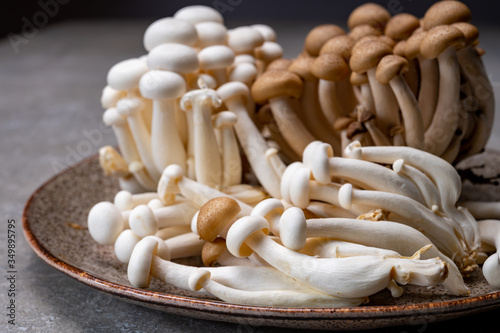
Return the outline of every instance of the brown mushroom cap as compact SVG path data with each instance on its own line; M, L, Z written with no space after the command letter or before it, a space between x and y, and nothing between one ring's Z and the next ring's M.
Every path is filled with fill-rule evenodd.
M366 132L367 131L363 124L357 121L352 121L347 128L346 135L348 139L352 139L355 135Z
M364 123L370 120L375 118L375 115L371 112L367 110L363 107L359 108L358 109L358 120L360 123Z
M289 96L294 98L298 98L301 96L303 88L303 82L297 74L284 70L275 70L271 71L267 71L258 77L252 86L251 91L254 101L259 104L262 104L270 99L281 96Z
M341 131L347 129L350 124L355 121L355 119L351 117L347 116L343 116L345 117L341 117L335 120L334 126L334 130L337 131Z
M401 13L392 17L387 23L385 30L385 34L395 40L403 40L408 38L412 33L415 30L420 26L420 21L416 16L406 13Z
M423 19L423 27L426 31L440 25L447 25L452 24L458 22L467 22L471 20L471 13L469 8L463 3L459 1L446 0L444 1L439 1L432 5L426 12Z
M373 3L365 3L352 11L348 18L348 25L349 29L353 29L355 27L359 25L366 24L370 25L382 31L383 31L388 21L391 17L389 11L380 5Z
M452 24L452 26L458 28L464 34L465 38L465 44L468 45L474 45L477 41L479 37L479 32L477 28L473 25L469 23L465 22L460 22Z
M420 55L420 45L426 34L424 31L419 31L421 32L416 32L409 37L406 41L405 46L405 57L410 60Z
M227 249L225 240L221 237L217 237L213 242L206 242L202 249L201 256L203 264L208 267L214 266L215 263L222 253Z
M289 71L298 75L305 80L313 80L316 78L312 72L312 65L314 62L315 58L311 57L300 57L295 59L294 59L288 68Z
M353 86L357 86L368 83L368 78L366 74L363 74L352 71L350 77L350 82Z
M281 58L277 59L268 64L267 68L266 66L266 71L277 70L286 70L291 65L292 61L288 59L284 58Z
M405 50L406 40L401 40L394 46L393 50L393 54L395 54L401 56L406 57Z
M376 72L376 78L380 83L385 84L389 83L393 78L399 75L403 74L409 70L409 65L408 61L404 58L400 56L396 55L387 55L381 59L377 67Z
M349 67L345 60L340 56L336 54L332 53L327 53L317 57L314 61L312 65L312 72L317 78L330 81L339 81L345 78L349 75Z
M437 26L428 31L427 32L420 45L420 51L422 55L426 58L431 59L437 58L443 51L450 47L459 48L465 46L465 39L464 35L458 28L448 25L444 25L440 26Z
M350 66L352 70L356 72L363 73L370 69L375 68L380 60L385 56L392 53L392 49L386 43L379 41L371 41L369 42L363 43L355 46L353 49L350 61Z
M347 35L340 35L342 36L337 36L330 39L324 44L320 51L319 55L327 53L333 53L338 55L342 57L347 61L350 59L351 53L353 47L356 41Z
M226 197L217 197L206 202L200 209L197 220L197 230L200 238L208 242L213 242L224 228L234 219L241 210L240 206L234 199Z
M364 37L369 36L378 36L382 35L382 31L372 26L367 24L362 24L364 25L359 25L355 27L349 32L349 36L356 41Z
M304 47L308 54L312 56L317 56L319 53L321 48L329 39L340 35L344 35L345 33L344 29L336 25L332 24L324 24L316 27L311 30L306 37Z

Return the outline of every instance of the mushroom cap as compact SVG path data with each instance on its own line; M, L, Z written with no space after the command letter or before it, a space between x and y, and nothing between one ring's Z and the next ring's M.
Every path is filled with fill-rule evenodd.
M212 76L208 74L204 73L201 73L196 76L192 76L190 80L189 85L192 89L198 89L202 88L203 85L210 89L214 89L217 87L217 83L216 79ZM200 85L201 81L203 83Z
M249 26L252 28L258 31L263 37L265 42L266 41L271 41L275 42L277 39L277 35L274 29L271 27L267 25L263 24L256 24Z
M140 81L140 89L141 93L145 98L157 100L162 99L175 99L180 97L187 91L186 82L182 76L174 72L159 70L152 70L145 74L144 74Z
M169 18L163 18L156 21L149 25L145 32L143 39L144 47L148 51L161 44L166 43L178 43L188 45L195 45L199 39L194 24L185 20L168 17Z
M270 41L265 41L262 45L255 48L254 51L255 58L263 61L267 63L279 58L283 57L283 48L278 43Z
M221 237L217 237L213 242L206 242L202 249L201 256L203 264L208 267L214 266L217 260L223 252L227 249L225 240Z
M479 30L473 25L469 23L465 22L460 22L452 24L452 26L458 28L464 34L465 40L465 44L468 45L474 45L477 41L479 37Z
M195 27L198 37L198 42L196 45L201 48L213 45L220 45L224 44L227 34L227 28L222 24L218 22L208 21L204 22L196 23Z
M281 96L289 96L294 98L298 98L301 96L303 88L303 82L297 74L283 70L276 70L272 71L267 71L258 77L251 88L251 93L254 100L257 104L262 104L270 99Z
M120 262L127 263L129 262L132 252L135 246L141 239L140 237L133 233L131 229L126 229L121 232L114 243L114 252L117 258Z
M471 17L471 13L469 8L463 2L457 1L446 0L444 1L439 1L429 7L424 16L422 22L423 29L427 31L437 26L442 25L449 25L453 23L460 22L466 22L470 21Z
M364 73L359 73L352 71L350 77L350 83L355 86L356 86L364 84L369 83L368 78L368 76Z
M240 96L243 100L247 101L250 97L250 90L247 85L241 82L237 81L231 81L233 82L228 82L222 85L217 89L217 93L223 102L227 101L227 100L236 96Z
M119 114L123 116L129 116L140 113L143 109L144 107L144 103L141 99L133 97L129 97L131 98L124 98L118 101L117 104L116 108Z
M335 120L334 126L334 130L339 131L346 130L351 123L355 121L355 119L351 117L345 116L343 117L341 117Z
M234 65L237 65L243 63L249 63L255 65L256 61L255 57L253 55L247 54L240 54L235 56Z
M226 43L236 54L240 54L247 53L251 54L257 46L261 46L264 42L264 38L262 34L256 29L252 28L248 26L242 26L229 31L228 31Z
M280 58L273 61L266 67L266 71L279 70L287 70L291 64L293 62L289 59L284 58Z
M121 211L130 210L134 208L134 204L133 197L132 193L126 190L120 190L122 191L117 192L114 197L114 201L113 201L116 208Z
M107 109L115 106L117 101L121 98L125 96L125 93L122 91L114 89L109 86L105 86L107 87L104 87L102 92L100 101L103 109Z
M226 46L222 45L212 45L214 46L209 46L199 51L198 56L199 61L201 69L208 70L212 70L230 67L234 62L235 55L232 49Z
M280 238L284 246L292 250L297 251L301 250L305 246L307 238L307 223L306 218L302 209L298 207L290 207L284 211L279 223Z
M118 90L130 90L138 87L142 75L149 71L149 69L144 61L138 58L134 58L121 61L111 67L107 74L107 84L112 88Z
M288 68L289 71L294 73L298 75L303 79L306 81L315 80L316 76L312 73L312 66L315 60L315 58L311 57L300 57L295 59L294 59Z
M382 31L368 24L362 24L364 25L359 25L355 27L349 32L349 36L356 41L357 41L364 37L369 36L380 36L382 35Z
M238 121L238 117L237 116L234 112L230 111L222 111L213 116L213 124L214 128L220 128L228 126L233 126Z
M107 126L118 126L127 124L127 119L121 114L118 111L115 107L111 107L113 108L108 108L103 114L103 123Z
M142 238L148 236L154 235L159 229L158 221L153 211L149 206L145 205L139 205L131 210L129 217L129 224L132 231L138 236Z
M251 63L244 62L234 66L231 70L229 74L229 81L237 81L242 82L247 84L251 84L257 76L258 72L256 66Z
M213 242L233 219L237 216L241 209L238 203L234 199L227 197L217 197L206 202L200 209L197 221L197 231L200 238L208 242Z
M492 286L497 288L500 287L500 261L498 253L493 253L495 254L490 255L483 264L482 268L483 274L488 283Z
M394 47L393 50L393 54L401 56L406 57L405 48L406 42L408 41L404 40L400 40Z
M405 50L405 57L410 60L420 55L420 45L426 34L424 31L419 31L421 32L416 32L409 37L406 41L405 46L404 44Z
M152 266L153 256L156 255L158 247L158 242L156 238L152 237L145 237L136 244L131 254L127 269L127 276L129 281L134 287L145 288L149 286L151 275L150 276Z
M345 35L345 31L339 26L332 24L324 24L315 27L310 31L306 37L304 47L308 54L314 57L318 55L322 46L330 39L336 36Z
M261 216L266 218L266 219L270 217L268 216L271 212L275 211L279 214L282 214L284 210L284 206L282 202L279 200L275 198L269 198L259 202L252 210L251 215L254 216Z
M354 121L348 125L346 132L346 135L348 139L352 139L355 135L366 132L367 131L366 129L361 122L357 121Z
M450 47L458 48L463 47L465 43L465 39L464 35L461 30L455 27L448 25L444 25L440 26L437 26L431 29L427 32L420 45L420 51L422 55L426 58L431 59L437 58L443 51Z
M180 9L172 16L175 18L180 19L191 22L193 24L209 21L217 22L223 24L224 22L223 17L218 11L211 7L200 5L190 5L192 6L187 6Z
M330 81L339 81L345 78L349 75L349 66L344 59L340 56L336 54L332 53L325 53L325 54L318 56L314 61L312 65L312 72L317 78Z
M416 16L406 13L400 13L390 18L385 28L385 34L395 40L403 40L408 38L413 32L415 30L420 27L420 20Z
M379 63L376 70L376 78L380 83L385 84L389 83L392 79L408 71L409 69L409 65L408 60L398 55L388 55L383 57Z
M351 55L352 49L355 44L355 40L347 35L342 35L331 38L327 41L323 46L320 51L319 55L327 53L333 53L338 55L342 57L347 61L349 60Z
M87 224L90 234L97 243L104 245L110 245L114 243L116 239L125 227L125 222L120 211L110 202L103 201L98 203L92 207L88 215Z
M380 5L373 3L366 3L360 6L359 6L352 11L348 18L348 22L347 22L349 29L353 29L355 27L363 24L367 24L372 26L382 31L383 31L387 23L391 17L389 11Z
M363 73L370 69L375 68L380 60L385 56L392 53L392 48L385 43L380 41L371 41L360 44L358 44L353 47L352 54L350 60L350 66L352 70L356 72Z
M260 216L245 216L236 221L231 227L228 231L226 242L226 246L230 253L237 257L247 257L254 252L244 243L246 239L256 232L261 231L267 234L269 233L269 223L264 217Z
M175 43L166 43L157 46L150 51L147 57L147 62L150 69L155 70L164 70L171 71L183 74L195 72L198 68L199 64L198 56L195 50L191 47L186 45Z

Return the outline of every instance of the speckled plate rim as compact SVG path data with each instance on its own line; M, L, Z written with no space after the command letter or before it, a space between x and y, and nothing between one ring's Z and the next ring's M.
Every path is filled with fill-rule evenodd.
M31 194L24 207L22 219L23 232L29 244L38 257L57 270L82 283L93 288L128 301L148 307L161 308L166 311L181 310L186 316L200 317L198 313L203 313L203 317L209 319L213 316L217 320L222 321L216 316L256 318L265 323L267 319L303 321L328 320L336 321L341 320L351 321L356 320L389 320L393 318L415 318L419 316L435 317L435 321L446 319L448 314L453 314L453 317L464 316L472 313L490 310L500 306L500 291L485 294L477 296L444 301L426 302L407 305L386 305L382 306L370 305L355 307L325 308L291 308L248 306L170 294L144 289L140 289L106 280L92 275L55 257L50 251L43 246L31 229L31 222L28 212L31 205L50 183L57 181L59 177L83 164L89 163L93 160L98 158L97 154L85 159L51 177L41 185Z

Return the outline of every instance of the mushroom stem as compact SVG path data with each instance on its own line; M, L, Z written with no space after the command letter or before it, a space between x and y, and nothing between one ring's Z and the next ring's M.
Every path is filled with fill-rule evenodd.
M465 201L460 203L460 205L469 210L469 211L475 218L479 220L486 219L500 219L500 202L496 201L491 202L483 201Z
M240 184L242 181L242 163L237 140L233 128L237 121L237 117L233 112L227 111L222 111L214 116L214 127L219 130L220 138L219 143L222 160L222 179L221 183L222 187Z
M439 72L437 60L433 59L427 59L419 55L417 58L418 60L421 76L421 81L418 96L418 101L422 116L424 130L427 130L431 123L437 103L439 84L438 86L439 78Z

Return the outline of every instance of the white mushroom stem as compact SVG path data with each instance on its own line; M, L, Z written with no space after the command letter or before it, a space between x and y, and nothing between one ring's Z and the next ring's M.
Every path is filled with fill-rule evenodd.
M220 135L219 145L222 157L222 180L221 185L223 187L240 184L242 181L242 163L238 143L233 128L238 119L234 113L229 111L222 111L214 116L214 127L219 131Z
M460 110L463 106L460 102L460 69L454 47L449 47L438 56L439 76L439 93L436 107L432 121L425 133L425 150L436 155L441 155L449 145L457 127L459 119Z
M158 237L164 240L180 235L188 233L192 230L191 229L190 225L181 225L177 226L173 226L162 228L157 231L154 236Z
M364 256L344 258L316 258L301 254L281 246L268 237L263 230L268 229L267 222L264 218L256 216L249 216L240 219L233 224L228 233L226 243L229 250L235 256L244 256L248 255L248 248L255 252L275 268L316 290L339 297L365 297L373 294L388 287L392 280L404 285L413 284L432 286L442 283L447 273L447 265L439 259L418 260L387 258L372 256ZM247 250L242 251L242 245L247 245Z
M195 170L197 182L213 187L220 185L221 181L222 169L220 153L212 124L212 113L213 107L220 107L221 101L214 90L208 89L191 90L181 98L181 107L185 110L191 108L193 109L195 162Z
M297 307L343 307L356 306L367 302L366 298L339 298L315 291L311 290L306 291L298 290L277 290L255 291L242 290L225 286L215 281L210 278L210 273L204 269L200 269L190 277L191 290L198 290L203 288L224 301L237 304L256 306L286 307L290 308Z
M158 194L155 192L147 192L143 193L133 194L125 190L123 190L116 193L114 197L114 203L117 208L121 211L130 210L141 204L146 204L150 201L154 199L159 198Z
M381 208L397 215L398 222L403 223L422 231L436 246L448 256L455 259L459 266L467 267L468 264L474 250L464 243L465 239L462 230L456 225L448 223L423 205L407 197L383 192L353 189L351 184L344 184L339 191L339 202L343 208L348 209L354 204L362 205L372 207L372 209Z
M165 169L159 182L158 187L158 194L163 201L171 203L176 201L175 197L177 194L181 194L190 201L198 208L204 205L208 200L219 197L230 197L236 200L240 206L243 214L250 214L253 207L226 194L208 186L199 183L183 176L183 171L178 165L171 165Z
M192 218L196 212L198 210L189 203L181 203L152 210L148 205L140 205L136 207L130 212L129 223L131 230L140 237L145 237L149 235L153 235L157 233L159 229L170 226L183 225L190 225Z
M201 240L199 236L191 232L176 236L166 239L164 242L166 246L170 249L170 259L184 258L194 256L200 256L205 241Z
M249 88L241 82L230 82L221 86L217 91L228 109L237 115L238 120L234 127L237 136L241 146L258 180L270 195L276 198L281 198L279 187L281 177L274 172L269 172L272 170L266 157L266 151L270 148L251 119L245 106L244 100L250 98ZM272 162L278 165L284 165L277 155Z
M143 102L137 98L128 98L122 99L117 103L117 109L119 113L127 117L128 123L138 151L141 158L141 161L144 165L148 173L154 181L158 180L161 174L157 169L155 165L152 153L150 134L141 115L141 112L143 108Z
M479 220L488 219L500 219L500 202L496 201L489 202L485 201L464 201L460 203L460 207L461 206L469 210L469 211L475 218Z
M223 188L221 191L235 198L252 206L254 206L269 196L263 189L259 188L246 184L237 184L239 185L234 185Z
M417 55L421 76L421 82L418 97L418 101L422 115L424 130L427 130L431 123L437 103L439 84L438 86L439 78L439 71L436 59L427 59L419 55Z
M415 184L410 180L404 176L398 174L385 167L375 163L359 160L337 157L333 157L333 148L327 144L316 141L309 145L304 152L303 157L303 162L311 171L315 179L322 184L327 184L331 182L332 178L341 178L357 185L363 188L368 189L404 195L424 204L424 198ZM300 181L296 179L291 181Z
M137 181L141 184L142 187L149 190L155 190L157 186L157 182L152 179L149 175L143 163L139 161L134 161L130 163L128 168L130 173L132 173Z

